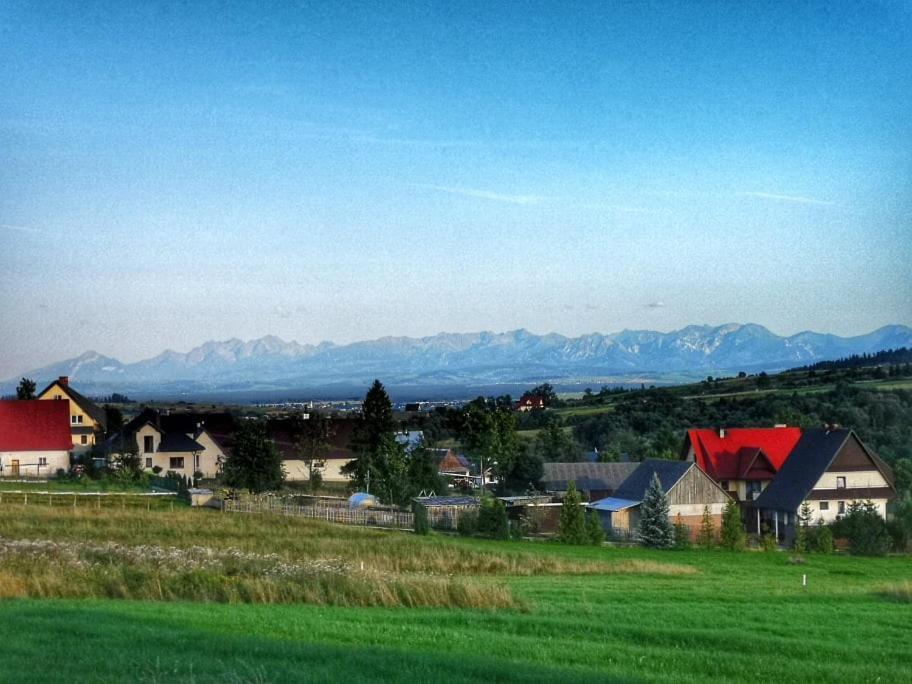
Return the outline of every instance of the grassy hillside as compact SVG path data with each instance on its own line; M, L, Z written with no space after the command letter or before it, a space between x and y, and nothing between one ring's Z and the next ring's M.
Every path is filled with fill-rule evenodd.
M333 681L675 681L904 681L912 677L912 654L907 650L912 609L907 558L808 557L796 565L787 553L653 552L639 549L575 548L549 543L506 543L338 527L313 521L189 510L74 510L0 506L0 590L8 599L0 603L1 679L21 681L125 680L214 682ZM244 579L257 563L345 566L355 581L388 588L398 582L398 602L342 605L347 583L332 584L325 596L302 593L292 604L278 605L267 595L223 594L232 604L183 600L117 600L106 592L122 581L135 588L170 574L167 560L149 560L183 554L219 559L230 555L247 561L221 566L210 564L209 586ZM67 548L111 582L90 585L82 600L26 597L55 595L51 583L27 585L14 540ZM461 606L409 604L407 598L425 583L474 588L473 599ZM62 567L51 553L50 570Z

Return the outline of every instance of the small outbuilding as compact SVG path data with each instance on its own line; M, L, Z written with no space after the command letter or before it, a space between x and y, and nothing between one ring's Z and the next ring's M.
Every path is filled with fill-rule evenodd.
M669 502L669 518L674 523L680 522L690 528L692 535L698 530L703 519L704 511L708 510L714 526L719 529L724 508L731 498L718 484L693 462L648 459L638 464L633 472L610 497L590 503L588 507L597 511L606 529L617 535L624 536L635 534L640 522L640 506L653 479L656 475Z

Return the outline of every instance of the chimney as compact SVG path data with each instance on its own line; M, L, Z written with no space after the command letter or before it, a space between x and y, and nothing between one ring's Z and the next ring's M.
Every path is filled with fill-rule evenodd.
M68 376L59 376L58 381L58 382L61 386L68 387L68 380L69 380Z

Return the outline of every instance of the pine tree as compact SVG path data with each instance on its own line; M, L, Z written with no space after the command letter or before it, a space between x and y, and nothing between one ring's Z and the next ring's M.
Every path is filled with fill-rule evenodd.
M591 508L586 518L586 530L589 543L593 545L600 546L605 542L605 533L600 520L598 512Z
M663 490L658 476L655 472L640 507L640 520L638 532L640 541L644 546L655 548L669 548L674 546L675 535L673 526L669 519L669 507L666 495Z
M715 543L715 527L712 519L710 510L708 506L704 506L701 523L697 538L697 542L699 546L705 549L710 549L714 547Z
M745 549L746 544L746 534L741 519L740 510L736 502L732 499L730 499L723 512L722 524L720 541L722 546L727 549L736 551Z
M809 542L808 527L810 523L812 514L809 503L804 501L799 510L797 518L796 532L794 542L794 550L798 553L806 553L809 549Z
M581 498L573 482L569 482L567 490L563 498L559 527L559 538L563 543L582 545L588 540L584 516L584 510L581 504Z
M19 385L17 386L16 393L17 400L30 400L35 399L36 383L32 380L28 378L21 378Z

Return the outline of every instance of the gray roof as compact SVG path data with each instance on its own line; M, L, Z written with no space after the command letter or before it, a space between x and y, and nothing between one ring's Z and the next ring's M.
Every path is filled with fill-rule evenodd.
M170 432L164 434L158 448L158 452L170 453L179 452L200 452L206 450L203 446L187 435L179 432Z
M675 461L659 459L648 459L638 464L631 464L637 467L614 493L615 498L637 501L642 501L648 488L652 481L654 474L658 475L663 491L667 493L685 474L692 467L696 467L695 463L684 461Z
M823 474L829 467L843 446L853 434L852 430L844 428L838 429L810 428L804 430L800 439L786 461L770 484L751 505L757 508L784 511L796 511L812 490ZM876 467L880 470L889 482L891 478L889 470L878 457L871 452L858 440Z
M566 491L569 482L573 481L576 488L583 491L600 490L615 491L636 468L638 464L610 462L602 463L583 462L563 463L547 463L543 463L543 475L541 481L544 489L550 491Z

